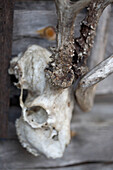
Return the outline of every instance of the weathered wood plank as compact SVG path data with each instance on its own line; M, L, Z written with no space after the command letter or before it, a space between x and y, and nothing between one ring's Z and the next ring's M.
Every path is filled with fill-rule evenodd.
M106 57L110 56L113 52L113 4L112 6L112 10L111 15L109 19L108 32L108 39L106 49L105 57Z
M54 170L52 169L57 170L113 170L113 164L112 163L106 164L108 163L101 163L97 162L96 164L96 162L92 163L94 162L90 163L86 162L88 163L79 164L74 166L75 165L68 167L54 168L47 168L45 169L48 170ZM40 168L42 169L38 168L38 170L44 170L45 168ZM32 169L26 169L29 170L34 170Z
M83 163L74 165L69 167L68 166L64 167L66 166L62 167L60 167L56 168L58 167L54 168L55 167L51 168L35 168L37 169L31 168L29 169L28 167L27 170L37 170L35 169L40 170L46 170L44 169L49 170L113 170L113 163L105 163L93 162L95 163L91 162L92 163L88 162L90 163L86 162L88 163ZM3 161L2 164L1 163L0 167L2 170L6 170L8 168L5 168ZM22 170L24 170L27 168L22 168ZM15 167L14 169L10 169L12 170L16 170Z
M9 65L9 60L11 55L12 43L12 37L13 19L13 1L7 0L0 0L0 138L5 138L7 135L7 122L8 118L9 100L10 100L9 95L9 77L7 72Z
M31 37L33 36L37 37L37 35L36 30L49 25L56 25L57 20L56 19L56 15L54 10L32 10L34 11L28 10L15 10L14 13L14 30L13 32L14 38L19 36L23 37L21 36L27 36Z
M19 169L17 168L24 169L29 169L38 168L36 169L59 167L71 166L75 166L77 164L94 162L101 163L108 162L113 162L113 109L113 105L108 104L110 105L105 104L103 105L97 104L93 109L91 113L81 114L79 110L78 111L78 115L76 111L75 119L73 116L72 130L76 132L76 136L72 138L72 140L70 144L67 148L64 154L63 158L58 159L54 160L52 159L48 159L43 156L39 157L35 157L30 154L24 149L23 149L18 141L14 140L4 141L0 141L0 162L2 162L2 166L8 169L16 169L14 168Z
M108 34L107 44L105 54L105 58L106 58L112 54L113 54L113 4L112 6L112 10L111 15L109 19L108 28L107 30ZM100 83L97 90L98 95L99 93L103 94L110 93L108 94L112 93L113 95L113 90L112 86L113 82L113 75L109 76L106 80L104 80L101 82ZM102 88L103 87L105 88Z
M32 10L34 11L28 10L15 10L14 15L14 23L13 40L13 55L15 55L22 51L24 51L27 47L29 45L33 44L37 44L47 48L51 46L55 46L55 41L48 41L44 39L42 39L37 35L36 30L43 28L47 26L52 26L56 27L57 21L57 19L55 9L51 10L46 10L46 7L45 10ZM80 14L79 14L76 20L76 24L75 28L76 36L79 35L79 25L80 21L84 18L85 13L84 11Z
M113 111L113 104L112 106L113 99L111 95L110 101L109 99L110 104L106 103L107 102L101 101L104 103L95 104L93 110L89 113L82 113L77 107L76 113L73 118L72 123L72 130L77 132L77 135L72 139L71 143L66 150L63 158L55 160L49 159L42 156L40 158L36 158L31 155L27 152L21 147L19 142L15 140L4 141L0 141L0 169L4 170L9 169L15 170L16 169L25 169L29 170L33 169L37 169L44 170L42 169L52 170L53 168L56 170L60 169L74 170L112 170L113 168ZM43 46L49 47L50 42L40 39L32 32L33 37L29 37L30 33L28 30L29 35L25 34L26 37L22 36L18 34L17 38L15 48L13 45L14 53L12 54L16 54L21 51L18 50L25 50L27 46L32 43L40 43L40 45L44 44ZM14 123L16 118L20 116L20 109L15 107L11 107L9 118L9 130L10 136L8 137L14 138L16 137ZM109 80L112 84L112 80L109 76ZM54 43L52 41L50 45L51 47ZM106 89L108 88L108 84L106 84ZM25 44L24 49L23 46L24 42ZM47 25L41 25L44 27ZM18 51L16 53L16 47ZM44 8L42 7L41 11ZM36 10L34 7L34 11ZM111 93L111 86L110 91ZM27 11L27 5L26 8ZM21 49L20 47L21 44ZM100 101L101 97L99 100Z
M27 48L29 46L33 44L35 44L39 45L48 49L51 49L49 48L55 46L55 41L53 42L47 41L49 40L40 39L37 37L38 38L33 37L35 38L24 37L20 38L18 37L17 39L13 40L13 54L14 56L21 52L24 52Z
M111 12L111 6L108 6L104 11L100 19L97 30L97 34L95 38L95 41L94 46L92 50L92 53L90 57L90 69L91 69L97 65L99 63L105 58L106 44L108 40L108 30L107 32L108 28L109 20Z
M95 93L100 94L113 94L113 74L111 75L104 80L99 83L97 88L97 92Z
M57 21L56 22L56 18L55 11L47 11L49 10L38 11L34 10L34 11L15 10L14 17L14 23L13 40L13 47L12 54L15 55L22 51L24 51L28 46L29 45L33 44L37 44L47 48L55 45L55 41L48 41L44 39L39 39L41 38L37 35L36 30L40 29L44 27L52 25L55 26Z
M55 5L54 0L37 0L39 1L35 0L27 0L29 1L24 0L20 1L21 0L16 0L15 5L15 10L45 10L43 9L51 10L55 10Z

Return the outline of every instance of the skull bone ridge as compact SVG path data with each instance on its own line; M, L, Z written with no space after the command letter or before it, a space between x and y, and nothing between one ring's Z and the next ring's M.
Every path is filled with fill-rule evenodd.
M16 128L18 137L23 147L27 149L31 153L36 156L37 156L41 153L48 157L55 158L62 157L66 146L70 141L70 123L73 109L74 105L74 101L72 93L72 88L62 89L54 89L46 79L44 70L47 65L51 60L50 58L51 54L48 50L37 45L31 45L25 52L20 54L16 57L11 60L10 65L9 74L14 74L18 80L18 83L14 83L17 87L21 88L20 103L22 110L22 114L20 118L16 122ZM23 97L23 92L24 88L28 90L28 95L24 103L22 99Z

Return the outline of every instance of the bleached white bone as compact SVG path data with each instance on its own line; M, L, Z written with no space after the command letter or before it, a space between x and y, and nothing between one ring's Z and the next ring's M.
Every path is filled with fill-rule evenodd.
M23 147L24 147L35 156L39 155L40 152L48 157L56 158L62 156L66 146L70 141L70 124L74 103L74 101L71 88L63 89L57 90L59 89L54 89L46 79L44 70L50 60L51 53L44 48L40 47L36 45L33 45L26 50L26 52L11 60L11 65L9 71L10 74L15 74L19 81L16 85L21 88L20 103L22 110L22 116L16 122L16 126L18 137ZM28 95L24 104L23 99L22 101L23 96L23 92L24 88L28 90Z

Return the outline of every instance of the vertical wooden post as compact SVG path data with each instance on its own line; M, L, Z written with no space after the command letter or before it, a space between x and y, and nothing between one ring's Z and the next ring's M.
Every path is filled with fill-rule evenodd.
M9 79L8 70L11 53L12 45L12 38L13 20L13 0L0 0L0 138L6 138L7 136L8 126L8 119L9 101L10 97L9 94L10 90L9 89Z

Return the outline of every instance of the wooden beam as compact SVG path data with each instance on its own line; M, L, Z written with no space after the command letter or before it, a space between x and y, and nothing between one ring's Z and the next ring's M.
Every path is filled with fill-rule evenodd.
M8 125L8 119L9 101L10 97L9 96L9 79L8 70L11 53L12 45L12 37L13 19L13 0L0 0L0 138L5 138L7 137Z

